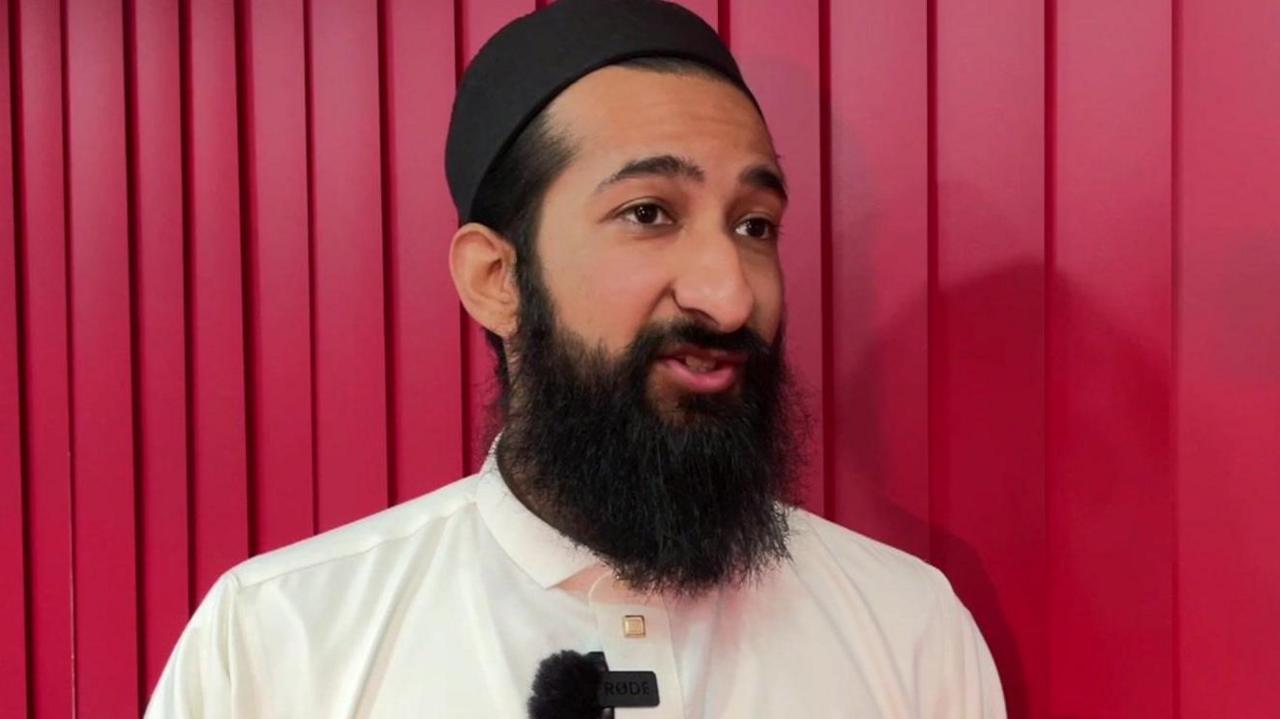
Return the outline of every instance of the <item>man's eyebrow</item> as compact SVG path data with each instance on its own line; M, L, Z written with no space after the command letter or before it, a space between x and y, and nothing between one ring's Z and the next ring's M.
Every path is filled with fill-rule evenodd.
M700 182L705 179L705 171L695 163L687 159L672 155L657 155L629 161L619 170L601 182L593 192L597 193L609 186L628 179L649 176L692 179Z
M649 176L692 179L699 182L705 180L705 171L691 160L673 155L666 154L647 157L629 161L619 170L601 182L594 191L599 193L609 186L628 179ZM789 199L785 180L780 170L769 164L758 164L745 169L739 176L739 183L774 193L785 202Z
M739 182L756 188L772 192L779 196L785 203L788 199L785 179L780 170L768 165L763 164L749 167L740 174Z

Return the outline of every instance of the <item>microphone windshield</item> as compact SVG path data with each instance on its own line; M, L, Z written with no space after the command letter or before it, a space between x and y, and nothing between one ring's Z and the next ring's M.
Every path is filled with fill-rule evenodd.
M602 712L602 707L598 700L598 688L601 682L603 669L592 658L571 650L565 650L547 657L539 665L533 684L533 693L528 702L528 708L531 719L600 719Z

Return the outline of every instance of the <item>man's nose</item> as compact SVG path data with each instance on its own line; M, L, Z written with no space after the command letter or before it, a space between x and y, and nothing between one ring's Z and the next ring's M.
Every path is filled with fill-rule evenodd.
M745 325L754 310L755 298L744 270L740 249L736 240L730 233L723 230L705 230L684 237L684 250L677 259L678 265L673 289L675 301L682 310L700 315L699 319L717 331L724 333L732 332Z

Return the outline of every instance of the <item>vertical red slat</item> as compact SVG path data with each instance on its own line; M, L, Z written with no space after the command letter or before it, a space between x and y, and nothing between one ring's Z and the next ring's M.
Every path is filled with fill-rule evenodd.
M15 90L20 177L22 205L16 208L22 256L24 331L25 443L27 467L27 514L30 557L28 603L30 630L31 711L38 717L72 716L72 664L71 456L69 392L66 241L64 193L63 74L60 2L29 0L16 5L18 86Z
M780 242L786 290L788 360L802 388L806 391L813 430L804 503L809 510L824 515L827 484L824 450L824 393L828 392L824 368L824 293L822 205L821 87L819 14L817 3L780 4L769 0L737 0L730 5L731 47L755 96L763 108L789 187L790 202Z
M1002 674L1011 717L1047 717L1045 492L1044 315L1045 47L1044 6L1019 0L934 3L933 74L936 242L930 304L930 378L931 510L934 528L932 558L948 575L983 630Z
M1169 396L1171 389L1171 20L1169 3L1163 0L1108 0L1056 3L1052 150L1052 217L1048 283L1048 470L1046 488L1049 554L1049 714L1053 716L1172 716L1173 542Z
M458 300L449 273L447 255L449 240L456 226L456 214L445 181L443 167L444 145L456 82L453 4L390 0L383 4L383 34L386 207L387 212L389 347L393 451L392 501L411 498L462 476L463 414L459 380L461 369L461 326L458 321Z
M149 693L186 621L191 601L189 591L186 375L182 173L181 66L178 0L144 0L131 4L133 51L129 71L132 75L132 109L135 276L138 399L140 550L141 560L140 605L143 691Z
M195 586L192 598L199 599L219 575L249 554L241 236L237 123L235 5L224 0L190 0L186 11L187 92L187 133L188 317L193 475L192 498Z
M265 551L313 534L313 494L310 300L306 112L304 0L282 2L242 2L244 30L244 133L247 141L248 225L245 229L249 270L247 291L251 332L249 370L254 394L252 430L254 498L255 551Z
M925 5L887 0L860 0L856 2L832 2L828 28L830 34L831 300L831 350L833 374L829 377L831 461L830 518L927 559L929 548L927 345L928 162L927 157L927 15Z
M26 584L22 457L22 443L19 340L17 242L14 211L14 176L11 113L5 111L0 119L0 213L0 339L0 575L9 578L0 589L0 716L26 717L28 680L26 626ZM10 84L10 14L7 7L0 11L0 103L5 110L11 109L12 95Z
M315 356L318 530L330 528L387 506L387 434L381 193L377 3L366 0L348 3L314 2L310 9L313 155Z
M464 429L463 446L467 472L478 471L488 448L481 444L488 405L496 395L497 385L494 373L494 361L481 326L472 320L459 305L463 331L463 399L467 425ZM465 67L493 33L512 20L537 9L534 0L460 0L457 19L458 57Z
M1177 374L1178 568L1179 676L1183 717L1222 716L1258 718L1273 716L1280 705L1280 658L1274 650L1280 606L1280 565L1274 553L1280 542L1280 480L1280 303L1276 286L1280 271L1280 142L1276 118L1280 116L1280 43L1280 5L1264 0L1231 0L1215 4L1179 2L1180 84L1177 108L1179 300Z
M84 716L134 716L139 714L137 668L133 434L132 430L131 319L122 6L109 0L74 0L66 7L67 125L71 339L74 456L75 690L77 713Z

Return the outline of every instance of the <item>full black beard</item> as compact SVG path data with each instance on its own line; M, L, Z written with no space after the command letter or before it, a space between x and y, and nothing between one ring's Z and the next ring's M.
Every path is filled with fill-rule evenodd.
M601 348L590 349L580 336L558 327L546 292L537 280L525 288L518 330L509 345L517 356L503 430L496 449L498 465L513 490L529 508L577 544L590 549L635 591L695 595L716 586L736 586L760 575L787 555L788 505L797 504L803 419L783 357L781 328L772 346L746 327L725 335L688 322L646 327L615 361ZM684 395L665 417L648 396L647 381L655 360L673 342L747 353L740 394Z

